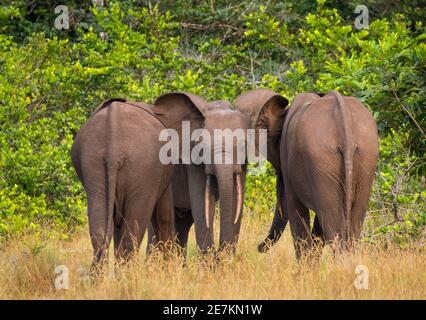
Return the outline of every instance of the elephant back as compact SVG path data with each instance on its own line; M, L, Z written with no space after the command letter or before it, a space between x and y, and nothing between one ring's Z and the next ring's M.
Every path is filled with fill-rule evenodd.
M92 115L93 116L100 111L111 105L114 102L119 102L128 105L133 106L145 111L146 112L155 118L167 129L167 125L168 124L164 123L163 119L156 114L153 110L152 105L142 102L133 101L122 98L111 98L101 103L95 110Z
M107 100L102 102L94 111L92 114L93 115L97 113L101 110L110 105L111 103L116 102L120 102L125 103L127 100L123 98L111 98Z

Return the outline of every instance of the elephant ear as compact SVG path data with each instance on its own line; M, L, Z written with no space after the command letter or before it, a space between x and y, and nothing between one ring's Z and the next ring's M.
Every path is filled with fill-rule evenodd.
M250 128L257 129L266 129L268 142L267 145L267 159L273 166L278 173L280 170L280 160L278 152L277 154L279 140L283 127L287 110L288 100L282 96L269 89L254 89L239 96L234 103L235 107L243 113L247 114L250 118ZM255 139L255 145L256 153L260 151L259 137L256 134Z
M268 136L272 136L275 135L277 130L281 130L284 120L286 111L286 107L288 104L288 100L270 89L254 89L240 95L234 102L235 107L242 112L250 116L250 128L263 129L268 129Z
M265 103L273 96L277 95L275 92L269 89L260 88L258 89L250 90L238 96L234 103L235 108L242 112L250 117L250 128L255 128L260 112Z
M167 128L171 128L180 131L182 125L182 121L190 121L191 129L200 128L204 119L204 115L208 107L208 102L198 95L182 92L174 92L165 94L157 98L152 108L154 113Z
M275 139L279 137L281 133L284 124L286 112L287 114L288 109L286 108L289 102L286 98L280 95L276 94L266 101L259 113L255 127L257 129L267 129L269 138Z

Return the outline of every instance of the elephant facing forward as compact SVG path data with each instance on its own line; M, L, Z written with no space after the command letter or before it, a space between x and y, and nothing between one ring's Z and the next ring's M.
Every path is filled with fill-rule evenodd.
M203 145L210 150L211 161L205 162L206 158L191 159L191 163L185 164L180 163L175 165L172 181L172 190L175 214L175 223L177 240L182 249L183 254L186 254L189 230L194 224L197 246L200 252L204 253L214 248L213 229L215 202L220 202L220 231L219 248L225 248L228 244L234 251L240 230L244 198L246 166L244 153L244 161L237 161L238 147L238 142L234 137L231 145L219 144L214 144L215 130L221 130L223 134L227 129L232 134L239 130L246 137L249 126L249 118L244 114L232 108L229 102L220 100L216 101L207 101L198 96L198 107L204 118L203 128L211 138L210 146ZM228 158L232 153L232 162L219 164L213 161L216 154ZM157 242L153 236L154 232L150 230L150 240L147 247L147 252L150 252L151 245ZM199 144L205 143L204 136ZM225 133L223 143L227 139Z
M303 93L296 96L290 107L286 108L287 103L278 94L266 89L259 89L245 93L237 99L236 106L244 111L248 104L260 114L256 121L268 130L268 159L274 166L279 177L277 181L277 207L282 210L276 210L273 224L266 240L277 241L289 219L297 256L299 259L304 251L310 249L315 238L319 238L326 242L333 242L338 251L359 237L365 216L378 158L378 139L376 123L370 112L354 97L343 97L340 93L333 91L323 96L310 93ZM313 210L316 214L311 232L309 209ZM259 250L266 250L265 242L259 246Z

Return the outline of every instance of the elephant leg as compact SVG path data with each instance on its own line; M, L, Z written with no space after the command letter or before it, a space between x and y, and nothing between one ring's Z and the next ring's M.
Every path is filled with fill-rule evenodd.
M153 249L157 244L158 243L156 238L152 224L150 223L148 227L148 240L146 248L146 254L147 256L151 254Z
M315 196L315 207L317 226L315 226L315 221L314 224L313 233L320 236L319 237L323 242L332 244L334 252L338 254L345 246L346 232L346 225L343 207L343 198L340 190L334 190L337 188L328 183L328 190L325 185L315 190L321 190Z
M136 252L141 242L139 239L141 239L140 232L141 228L139 226L138 222L134 220L129 220L123 219L123 224L115 229L114 236L114 248L116 260L119 262L125 261L129 261L133 256Z
M319 220L318 215L315 215L314 223L313 226L312 231L313 243L316 249L317 248L319 250L323 248L325 239L324 238L324 234Z
M276 175L276 204L273 221L268 234L266 238L258 246L258 252L264 252L268 251L270 247L276 243L280 238L285 229L288 222L288 214L286 209L284 205L284 194L285 196L284 188L284 184L282 179L282 175Z
M152 217L155 204L155 196L148 193L130 199L125 205L126 208L120 225L115 231L114 236L114 243L116 259L121 260L128 261L139 247L141 243L146 230Z
M362 227L368 207L368 202L371 191L375 173L376 161L370 159L367 154L363 156L359 153L355 153L354 164L355 181L356 181L355 186L353 204L351 213L350 230L350 234L349 245L359 238L361 234Z
M181 254L186 257L188 238L189 232L192 225L194 221L191 210L187 210L183 209L175 208L175 224L176 236L177 242L179 246Z
M290 225L291 230L296 253L296 256L298 260L302 258L303 254L308 253L311 248L312 244L312 238L310 230L310 218L309 211L300 201L288 185L286 183L286 192L287 190L285 206L288 213Z
M263 253L268 251L280 238L288 222L288 216L284 214L285 210L282 211L284 215L279 214L278 206L276 206L274 213L274 218L268 234L266 238L258 245L258 251Z
M175 237L174 228L175 230L174 221L174 212L173 201L172 197L171 186L169 185L166 190L157 202L152 216L151 223L155 236L160 246L160 249L163 250L167 247L174 243Z
M98 266L107 260L108 252L108 248L104 248L105 237L109 237L106 240L109 245L112 237L112 232L107 232L106 228L107 222L107 214L106 197L102 191L98 189L98 190L91 189L87 191L88 207L88 215L90 235L92 245L93 249L94 258L93 262L92 267Z
M213 247L213 223L214 215L210 214L209 229L207 226L205 216L205 197L206 175L204 166L188 165L188 180L190 200L191 207L194 223L197 246L203 254ZM211 195L209 212L214 212L215 201L214 200L214 195Z

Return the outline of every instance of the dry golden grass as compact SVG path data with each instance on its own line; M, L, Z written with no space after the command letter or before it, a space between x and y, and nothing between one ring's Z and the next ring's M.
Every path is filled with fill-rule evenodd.
M99 279L95 280L82 276L82 271L90 266L91 258L91 247L87 230L80 231L69 241L50 240L41 242L30 238L11 241L0 251L0 299L7 299L426 299L426 252L424 248L413 245L410 249L403 249L387 244L359 244L354 252L337 259L333 258L329 249L325 250L319 263L314 266L298 265L295 261L291 237L287 229L282 240L266 254L261 254L256 251L257 244L266 233L269 225L254 218L245 217L236 257L226 257L222 263L210 267L200 262L195 253L195 246L192 234L187 266L183 266L180 260L175 258L163 263L153 258L146 262L142 253L139 261ZM70 271L69 290L56 290L53 281L58 275L53 272L58 265L66 265ZM354 281L356 277L355 271L356 265L365 265L369 272L368 289L360 290L355 288Z

